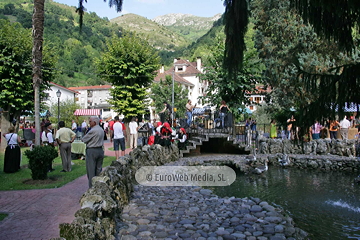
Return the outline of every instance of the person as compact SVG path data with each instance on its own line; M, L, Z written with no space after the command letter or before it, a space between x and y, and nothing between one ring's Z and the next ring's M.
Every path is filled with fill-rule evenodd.
M44 126L44 130L41 135L41 137L42 145L46 146L48 145L54 147L54 140L52 132L52 124L50 122L46 122ZM49 172L51 172L55 170L55 169L52 168L52 163L50 163L49 168Z
M93 116L89 118L89 122L91 129L81 140L87 145L86 150L86 168L88 179L88 184L90 189L92 186L92 178L99 175L102 170L102 166L104 157L104 152L103 148L104 140L104 133L103 129L99 125L99 117Z
M115 116L115 121L113 125L113 129L114 135L113 140L110 138L111 141L113 141L114 151L115 151L116 160L118 160L120 156L120 157L125 155L125 144L126 132L124 128L123 130L123 126L121 122L120 121L119 116ZM119 146L121 149L120 155L119 153Z
M139 127L138 128L138 123L135 121L136 119L134 116L129 124L130 140L130 148L134 149L135 148L137 147L138 129Z
M163 104L164 104L164 108L163 110L159 112L161 120L160 118L161 123L166 121L170 123L171 122L171 118L170 117L172 112L172 108L171 108L170 104L167 103L167 101L164 101Z
M159 144L163 146L169 146L171 145L172 131L172 130L169 123L167 122L165 122L160 129L160 140Z
M273 118L270 124L271 125L270 132L270 136L273 140L274 139L277 137L277 131L275 118L274 120Z
M222 122L221 128L225 128L225 118L227 114L228 110L230 113L230 110L228 106L227 106L225 101L223 100L221 101L221 105L219 109L220 111L221 124Z
M85 118L81 125L81 129L83 137L85 135L87 130L87 125L86 120Z
M104 129L106 136L108 134L109 130L109 123L107 120L104 124Z
M287 137L290 141L292 137L293 139L295 135L295 133L294 135L295 131L295 127L296 129L295 124L296 120L293 115L287 120Z
M44 118L43 118L40 124L41 133L42 132L45 130L45 123L46 123Z
M71 159L72 161L71 154L71 144L74 140L76 136L76 135L71 129L67 128L65 128L65 122L61 120L58 124L58 125L60 129L56 132L56 140L59 146L60 154L62 161L62 165L63 169L59 172L70 172L71 170Z
M21 139L17 133L15 133L15 129L12 125L8 130L8 133L3 133L3 137L5 138L7 142L7 146L5 150L4 163L4 172L7 173L12 173L17 172L20 168L21 155L21 151L19 145L20 142L21 144Z
M340 121L340 125L339 123L340 129L340 134L342 139L345 140L343 139L348 139L348 133L350 126L350 122L351 121L347 120L347 116L344 116L344 119Z
M311 126L311 131L312 139L315 140L320 139L320 133L321 131L324 127L316 120L312 127Z
M71 127L72 131L74 131L75 134L77 131L77 125L75 121L76 120L72 120L72 129Z
M180 134L177 134L176 138L178 141L178 146L179 150L182 150L186 148L187 137L186 130L184 128L180 128L179 133Z
M187 124L187 127L191 127L192 119L192 114L193 110L196 106L196 104L194 105L193 106L191 100L188 100L187 104L186 105Z
M339 122L335 120L330 119L329 122L329 126L330 138L333 139L337 139L337 134L339 126Z
M359 119L355 119L355 127L358 128L358 134L360 134L360 114L358 118Z

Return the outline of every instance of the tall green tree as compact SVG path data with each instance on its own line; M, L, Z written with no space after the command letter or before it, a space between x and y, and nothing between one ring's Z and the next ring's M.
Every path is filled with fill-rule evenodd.
M166 101L171 104L172 100L172 79L171 75L166 75L165 79L162 79L158 82L152 84L151 89L150 97L152 100L152 107L153 105L158 113L165 108L163 102ZM188 98L188 90L182 87L180 83L174 82L174 108L177 108L176 114L176 118L184 118L186 110L185 108Z
M218 42L217 45L212 47L209 52L208 62L205 66L204 71L205 73L201 75L201 80L209 82L209 86L206 91L205 101L215 106L219 106L221 101L222 100L226 101L229 106L230 107L237 111L238 108L241 107L248 102L247 93L255 90L255 84L260 82L261 65L254 48L252 41L248 42L249 50L244 55L243 68L237 70L235 76L229 76L224 65L223 58L224 60L225 42L223 38L218 38Z
M339 94L334 94L334 89L338 89L333 80L321 81L321 75L328 77L333 74L331 72L339 66L353 63L355 59L354 56L349 55L345 52L341 52L335 43L326 41L318 36L311 25L305 23L296 11L290 8L290 4L289 0L276 0L272 1L256 0L251 3L253 3L253 12L256 20L255 23L257 31L256 38L256 46L259 52L259 56L263 59L267 69L265 73L267 79L267 83L272 87L270 111L274 113L285 110L290 115L289 107L295 107L298 111L299 116L297 118L304 126L311 125L316 118L320 119L324 117L333 117L336 113L332 103L340 103ZM314 83L310 84L304 77L304 72L315 74Z
M11 23L7 20L0 20L0 91L0 106L4 111L2 115L2 129L6 130L9 126L9 121L13 119L19 119L20 115L26 111L31 111L34 106L34 90L31 77L31 31L23 28L19 23ZM55 73L52 71L47 69L53 68L56 61L56 58L52 55L45 53L43 67L48 68L44 70L44 78L45 82L42 86L42 90L48 88L48 83L53 77ZM39 93L39 99L44 95L40 94Z
M356 0L346 0L342 1L330 0L289 0L290 6L285 15L292 14L292 9L297 10L305 21L314 26L315 32L326 40L336 44L340 49L344 49L347 55L345 58L350 59L342 65L337 65L321 70L317 69L310 71L300 64L294 64L293 68L288 71L293 71L298 73L297 77L303 82L302 101L304 97L309 92L317 95L315 100L308 103L307 105L303 104L300 110L304 118L302 123L306 126L310 121L310 117L314 119L324 116L324 113L334 113L334 103L339 106L340 114L347 102L360 103L360 95L359 91L352 91L348 89L355 89L360 83L359 71L360 67L359 55L358 51L359 41L357 38L360 32L359 24L360 22L360 2ZM249 7L247 9L238 7L233 3L236 1L225 1L226 13L225 18L230 20L226 24L225 32L227 36L226 51L242 54L245 49L240 38L234 42L232 36L242 36L245 27L242 25L238 28L233 24L238 21L242 21L243 17L247 15ZM228 63L241 61L239 56L227 54L224 61ZM282 32L275 30L278 23L283 24L287 24L287 22L278 22L272 27L275 31L271 34L283 36ZM230 73L237 69L238 64L229 64L226 70ZM279 3L275 0L273 1L267 1L268 5ZM297 55L289 52L288 58ZM268 12L268 16L263 15L266 19L273 13ZM303 42L299 47L303 47L308 42ZM274 53L272 50L264 54L270 54ZM291 35L292 38L297 38L297 35ZM280 79L287 82L290 79ZM243 3L249 1L241 0ZM314 57L314 61L319 60Z
M84 117L80 116L75 119L73 114L77 110L75 109L80 109L82 107L80 105L75 103L73 99L68 99L66 100L60 101L60 119L65 122L66 126L67 127L71 128L72 120L78 120L77 124L81 124L86 117ZM58 102L54 102L50 104L49 109L50 109L52 113L57 113L58 106ZM57 114L52 114L54 115L49 118L50 122L57 122Z
M112 98L109 102L113 107L114 110L120 114L122 114L127 118L140 115L145 113L147 95L146 91L149 87L156 74L156 70L159 69L160 63L159 64L160 59L157 53L148 43L145 39L141 39L133 34L126 34L120 38L113 36L107 43L107 48L103 54L96 61L98 71L102 78L113 85L113 88L110 90Z
M39 95L41 85L43 80L42 71L42 66L43 58L42 60L43 43L44 21L44 8L45 0L34 0L34 11L32 20L33 26L32 30L33 36L32 61L33 65L32 76L32 80L35 93L34 92L35 104L35 126L36 130L35 139L35 145L40 145L40 99ZM109 0L110 7L114 5L119 13L121 11L123 0ZM80 15L80 22L82 23L83 18L84 10L83 4L84 0L79 0L79 6L78 11Z

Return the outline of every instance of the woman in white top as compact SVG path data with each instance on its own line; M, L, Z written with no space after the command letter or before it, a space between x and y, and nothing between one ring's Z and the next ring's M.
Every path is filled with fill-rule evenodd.
M186 130L184 128L180 128L179 134L178 134L176 138L179 140L178 145L179 150L182 150L186 148L186 144L187 138Z
M45 123L44 128L45 130L42 132L41 136L42 144L45 146L49 145L50 146L54 147L54 140L52 132L52 126L50 122L46 122L48 123ZM52 166L52 161L49 166L49 172L51 172L55 170Z
M52 131L52 126L50 122L45 124L45 129L42 133L41 137L42 143L43 145L47 145L54 146L54 141Z
M5 151L4 164L4 172L7 173L12 173L16 172L20 169L21 153L19 145L18 145L21 141L20 137L15 133L15 129L12 125L8 130L9 132L3 134L7 142L7 146Z

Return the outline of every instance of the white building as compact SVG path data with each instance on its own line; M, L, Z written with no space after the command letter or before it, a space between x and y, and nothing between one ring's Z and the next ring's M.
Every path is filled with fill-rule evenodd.
M263 86L255 86L256 90L254 92L246 94L249 99L250 103L245 106L253 112L257 110L257 106L258 106L266 101L265 100L266 95L270 93L271 91L270 87L266 88Z
M45 97L42 101L50 108L55 105L59 102L68 101L75 101L77 93L76 91L70 89L55 83L51 82L50 83L50 89L45 91ZM56 113L58 109L48 109L52 114ZM58 91L60 93L60 97L56 96Z
M113 87L110 85L100 85L96 86L90 86L74 87L70 87L71 90L78 92L78 94L75 100L80 105L82 109L100 109L102 119L112 118L115 117L116 113L109 107L111 107L107 100L111 98L110 93L110 89Z
M188 97L192 102L193 104L197 103L197 105L201 107L202 103L198 97L203 96L203 95L208 85L206 82L201 82L200 79L199 74L203 73L203 71L200 57L198 57L196 62L190 62L187 60L179 59L181 58L174 59L174 66L168 70L164 72L164 67L161 68L158 73L154 80L155 82L159 82L162 78L164 81L167 74L171 76L174 71L174 81L180 83L184 88L188 89Z

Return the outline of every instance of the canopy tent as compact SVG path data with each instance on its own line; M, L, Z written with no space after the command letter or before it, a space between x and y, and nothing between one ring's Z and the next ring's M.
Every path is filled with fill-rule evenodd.
M40 117L50 117L51 115L50 111L49 110L45 110L45 111L40 113Z
M75 116L99 116L101 115L100 110L101 109L76 109L76 111L74 113Z
M238 108L239 112L243 114L252 114L252 112L249 108L245 107L246 108Z
M356 112L360 111L360 104L350 103L345 103L344 109L343 107L344 112ZM338 112L338 104L336 104L335 109L336 112Z

